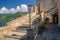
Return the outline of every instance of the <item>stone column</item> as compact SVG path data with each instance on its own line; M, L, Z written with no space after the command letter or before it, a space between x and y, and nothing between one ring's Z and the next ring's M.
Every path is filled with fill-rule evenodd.
M38 7L39 6L35 5L35 13L38 14Z
M41 21L44 22L45 15L44 12L41 13L42 19Z
M40 0L37 0L36 3L35 9L35 13L39 15L40 11Z

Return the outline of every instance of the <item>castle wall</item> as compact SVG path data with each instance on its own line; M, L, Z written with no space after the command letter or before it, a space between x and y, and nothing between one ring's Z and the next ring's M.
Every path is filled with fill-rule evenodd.
M44 12L49 10L55 7L56 7L57 0L52 1L54 0L41 0L43 1L37 0L36 4L36 8L35 12L38 13L38 8L39 4L38 6L39 2L40 2L40 11ZM51 15L48 11L48 13L44 13L44 17L43 17L45 21L45 18L49 18L50 22L53 22L53 16L55 9L51 10L53 11L49 11L52 13L52 17ZM60 7L58 5L58 22L60 25L60 8L59 10ZM57 4L60 5L60 2ZM40 12L40 14L41 14L41 13Z
M60 0L58 2L57 9L58 7L58 23L60 26Z

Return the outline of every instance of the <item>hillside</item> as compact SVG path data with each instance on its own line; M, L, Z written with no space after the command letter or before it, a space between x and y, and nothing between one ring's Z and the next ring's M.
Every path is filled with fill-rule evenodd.
M5 23L13 20L17 18L22 16L23 15L27 14L27 12L18 12L14 14L0 14L0 27L3 26L4 26L7 24Z

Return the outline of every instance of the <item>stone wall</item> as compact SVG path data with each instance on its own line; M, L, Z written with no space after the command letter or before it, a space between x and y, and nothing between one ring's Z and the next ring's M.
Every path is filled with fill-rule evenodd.
M39 13L38 11L38 7L39 5L38 5L40 1L40 10L40 11L44 12L48 11L56 6L57 6L56 2L57 4L58 2L58 13L59 11L58 16L59 18L58 19L60 25L60 15L59 17L60 14L60 8L59 10L60 6L59 7L60 3L60 2L57 1L59 0L40 0L42 1L38 0L37 0L36 5L36 11L34 12ZM54 9L49 12L43 14L44 17L43 17L45 21L45 18L49 18L50 22L53 22L53 16L55 9ZM40 14L42 14L41 12ZM50 13L51 13L51 14L50 15ZM38 15L39 15L39 14L38 13Z
M58 23L60 26L60 0L59 0L57 5L58 11Z

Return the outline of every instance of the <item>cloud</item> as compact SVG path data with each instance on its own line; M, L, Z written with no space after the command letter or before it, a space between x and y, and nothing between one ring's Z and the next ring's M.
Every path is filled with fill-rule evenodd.
M0 14L6 14L11 13L15 13L19 11L20 12L28 12L28 6L24 4L21 4L21 6L17 6L16 8L12 8L8 9L6 7L2 7L0 10Z
M17 6L16 9L16 11L20 11L20 6Z
M24 12L28 12L28 8L27 5L23 4L22 4L20 8L22 9L19 11Z
M2 7L0 11L0 13L4 14L5 12L5 14L8 13L8 9L6 7Z
M9 13L16 13L16 9L12 8L10 10L9 8Z

